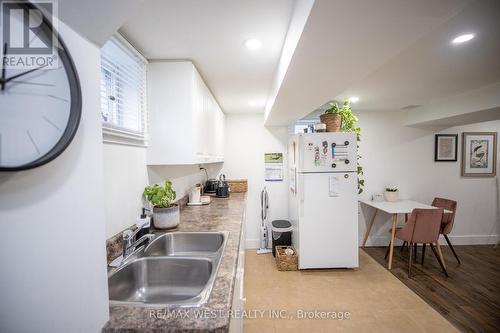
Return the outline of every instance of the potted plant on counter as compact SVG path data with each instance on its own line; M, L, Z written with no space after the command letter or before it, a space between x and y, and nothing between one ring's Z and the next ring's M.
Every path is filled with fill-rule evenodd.
M172 183L170 180L166 180L164 186L160 186L158 183L151 186L147 186L142 195L149 201L153 208L153 224L156 229L169 229L177 227L180 222L180 215L179 206L172 201L176 198L176 193L172 187Z
M384 197L386 201L391 202L397 202L399 199L399 193L397 188L386 188L384 193Z

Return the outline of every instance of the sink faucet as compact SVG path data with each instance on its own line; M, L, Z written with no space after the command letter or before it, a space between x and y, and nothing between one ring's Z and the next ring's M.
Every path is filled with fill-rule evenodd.
M128 230L127 230L123 232L123 259L126 259L129 255L133 253L137 246L138 246L143 242L151 240L154 236L153 234L148 234L144 235L138 239L139 240L134 241L135 237L137 234L141 229L139 228L134 231Z

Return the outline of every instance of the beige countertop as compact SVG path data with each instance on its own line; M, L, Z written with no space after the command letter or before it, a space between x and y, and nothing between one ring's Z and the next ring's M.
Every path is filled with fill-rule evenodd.
M212 198L211 205L184 207L181 211L181 223L175 231L229 231L228 239L214 285L208 301L204 306L196 308L160 308L125 306L110 306L110 318L102 332L228 332L230 319L226 314L231 310L233 291L235 281L238 252L246 199L246 193L232 193L229 199Z

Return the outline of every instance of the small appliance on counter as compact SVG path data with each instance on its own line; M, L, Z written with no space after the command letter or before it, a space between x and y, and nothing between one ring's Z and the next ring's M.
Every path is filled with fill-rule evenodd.
M202 194L213 195L217 194L216 193L217 186L218 182L216 179L210 179L208 175L207 169L203 167L199 167L201 168L199 169L204 171L206 175L206 180L205 185L206 186L202 187Z
M208 179L206 182L205 188L204 189L204 193L209 194L216 194L216 193L218 182L216 179Z
M226 176L223 174L222 173L219 177L219 179L216 190L216 197L221 198L228 198L229 196L230 189L228 184L226 180Z
M201 196L202 188L200 184L197 184L190 190L189 195L189 202L192 203L200 203L201 201Z
M202 191L203 188L201 184L197 184L197 185L193 187L189 193L189 202L186 204L189 206L195 206L206 205L210 204L211 200L209 196L207 196L201 195Z

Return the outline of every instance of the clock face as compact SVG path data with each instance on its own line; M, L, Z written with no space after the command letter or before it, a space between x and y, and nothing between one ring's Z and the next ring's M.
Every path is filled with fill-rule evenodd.
M63 42L59 39L58 58L58 68L46 68L42 66L31 69L3 69L0 90L0 171L8 171L28 169L42 165L51 161L64 151L74 136L78 127L81 111L81 96L80 87L75 67ZM44 19L41 38L51 38L53 31L48 20ZM8 55L8 41L2 47L2 60L4 55Z

